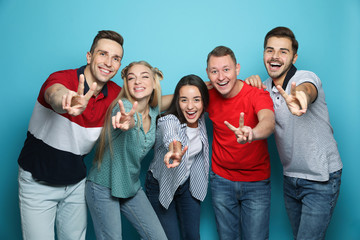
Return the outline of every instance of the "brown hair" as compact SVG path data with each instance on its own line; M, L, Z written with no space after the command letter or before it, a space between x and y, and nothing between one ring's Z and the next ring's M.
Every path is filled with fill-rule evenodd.
M130 68L136 65L142 65L148 67L151 71L154 78L155 84L155 88L152 94L148 104L152 107L157 107L155 106L161 105L161 87L160 82L163 78L163 73L157 68L152 67L150 64L145 61L140 61L136 62L132 62L121 71L121 76L124 81L123 87L118 95L109 106L105 115L105 120L103 128L101 131L96 151L94 161L98 163L98 167L100 167L106 147L109 147L111 156L113 152L112 147L111 140L112 142L111 135L111 130L112 126L111 122L112 116L112 111L118 102L119 99L124 98L128 100L133 104L135 101L131 96L128 88L127 79L127 74ZM139 120L139 116L137 112L136 112L138 127L140 127L141 121Z
M97 35L95 37L92 44L90 49L90 53L93 53L94 49L96 48L97 44L100 39L109 39L114 41L118 43L123 47L123 44L124 40L122 36L118 33L114 31L108 30L101 30L103 31L99 31Z
M228 55L229 55L236 65L236 58L234 53L230 48L223 46L218 46L212 50L208 55L207 60L207 65L208 65L210 57L213 56L218 57L222 57Z
M292 47L294 54L296 54L298 49L298 42L296 39L294 34L289 28L285 27L276 27L267 33L264 40L264 49L266 48L267 42L270 37L273 37L286 38L290 39L292 43Z

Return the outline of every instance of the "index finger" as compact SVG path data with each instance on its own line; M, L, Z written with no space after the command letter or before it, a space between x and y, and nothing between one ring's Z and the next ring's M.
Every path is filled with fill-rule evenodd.
M84 93L84 83L85 81L84 74L81 74L79 77L79 83L77 93L79 95L83 95Z
M123 103L121 99L120 100L119 98L118 103L120 109L120 113L123 115L125 115L125 109Z
M286 99L288 96L286 92L284 90L280 85L277 85L276 87L279 92L284 99Z
M240 114L239 125L240 130L244 125L244 114L242 111Z
M237 128L236 128L228 122L226 120L224 123L230 130L234 132L237 131Z

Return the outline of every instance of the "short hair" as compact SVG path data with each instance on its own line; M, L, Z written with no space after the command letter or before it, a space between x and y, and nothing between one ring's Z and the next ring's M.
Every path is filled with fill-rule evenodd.
M192 74L182 77L176 86L173 98L169 108L162 116L166 115L171 114L175 115L179 120L182 124L187 122L185 117L182 111L181 110L179 102L180 94L180 89L184 86L193 86L197 87L201 95L201 98L203 106L203 111L200 116L205 112L209 104L209 95L207 87L203 80L198 76L193 74Z
M107 39L112 40L118 43L123 47L123 44L124 40L122 36L118 33L114 31L108 30L102 30L98 32L98 33L95 37L92 44L90 49L90 53L94 53L93 52L95 49L99 40L102 39Z
M218 57L222 57L228 55L229 55L236 65L236 63L237 63L235 55L233 51L229 48L225 46L217 46L208 54L207 59L207 65L208 65L210 57L213 56Z
M298 42L296 39L294 34L289 28L280 26L273 29L266 34L264 41L264 49L266 48L267 42L270 37L273 37L286 38L290 39L292 43L292 49L295 55L297 53L298 47Z

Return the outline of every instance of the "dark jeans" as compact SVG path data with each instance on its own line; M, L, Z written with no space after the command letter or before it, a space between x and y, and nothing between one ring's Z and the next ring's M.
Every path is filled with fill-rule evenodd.
M169 240L179 240L181 235L184 240L200 240L200 210L201 208L200 201L194 198L189 191L189 178L184 184L180 186L175 193L174 198L168 209L165 209L161 204L159 200L159 185L157 180L152 175L151 171L148 171L145 184L146 189L146 193L162 225Z
M333 213L339 195L342 170L340 170L330 174L330 179L325 182L310 181L305 179L284 176L284 198L286 210L289 217L293 232L294 240L320 240L325 239L325 234Z

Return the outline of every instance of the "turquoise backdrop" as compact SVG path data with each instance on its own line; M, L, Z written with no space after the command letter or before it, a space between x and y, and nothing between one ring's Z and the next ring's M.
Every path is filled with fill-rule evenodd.
M327 235L328 240L360 240L360 188L357 175L360 168L360 126L360 99L357 88L360 75L360 0L335 1L331 0L256 0L252 1L240 0L203 1L139 0L135 1L115 0L83 0L41 1L0 0L0 63L3 97L1 101L1 125L0 212L0 239L21 239L21 230L17 191L17 158L24 142L29 121L40 87L51 72L78 67L86 63L86 54L98 30L109 29L117 31L123 35L125 40L125 53L121 68L133 60L146 60L164 72L165 78L162 82L163 94L173 93L176 82L183 76L192 73L207 79L205 71L207 54L217 45L224 45L233 49L241 66L239 78L243 79L252 74L259 74L264 80L267 76L262 60L263 38L270 29L277 26L287 26L293 30L300 44L296 68L314 71L323 82L332 125L344 166L340 196ZM271 153L272 175L272 201L270 225L270 239L276 240L291 239L291 231L284 207L282 193L282 168L277 155L273 139L271 136L269 147ZM201 238L207 240L218 239L209 193L202 207L201 226ZM137 233L128 222L124 220L124 239L138 239ZM95 239L90 216L87 239ZM150 156L144 161L144 172L148 166ZM123 86L119 75L113 80ZM89 156L85 161L89 166L92 160Z

